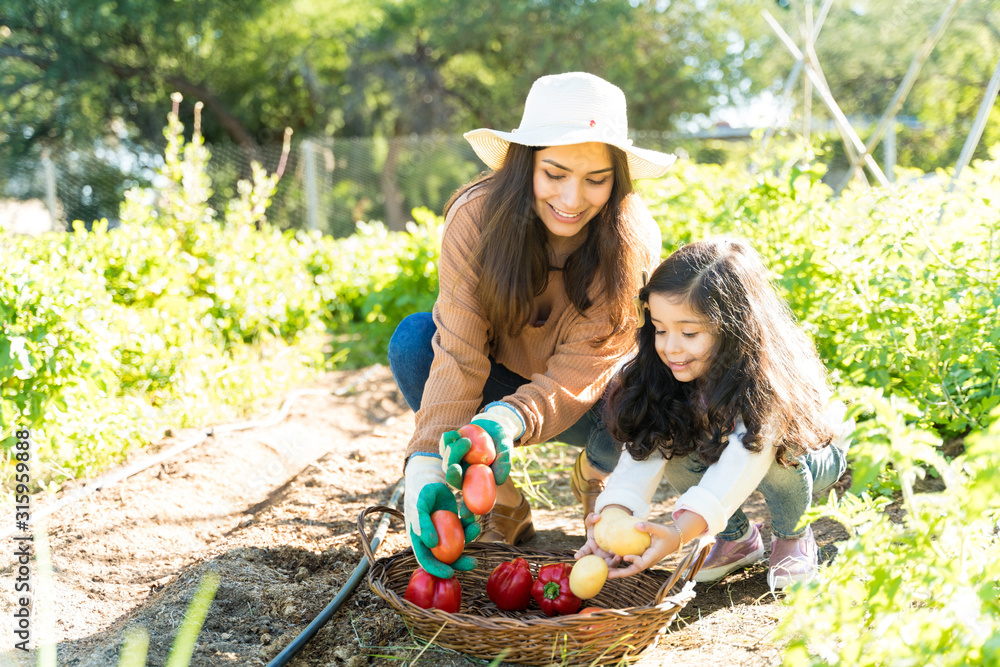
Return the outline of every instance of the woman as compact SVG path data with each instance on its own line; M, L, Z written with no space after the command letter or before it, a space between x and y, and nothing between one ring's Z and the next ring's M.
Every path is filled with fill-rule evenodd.
M459 190L446 207L439 271L440 291L432 313L412 314L399 325L389 345L390 368L409 405L416 411L416 429L407 449L405 504L407 523L416 557L428 572L444 578L476 564L465 556L450 566L437 561L429 551L439 541L428 516L438 509L456 510L455 499L444 480L460 486L462 469L457 465L469 442L454 433L460 427L474 422L489 432L500 452L493 467L498 487L497 507L482 518L482 540L516 543L534 534L529 504L508 478L511 447L556 440L584 447L574 466L572 489L588 515L620 453L600 420L600 400L612 375L634 348L636 317L633 302L643 274L657 266L661 245L659 228L632 187L632 178L661 176L675 160L673 155L635 148L627 137L626 102L622 90L594 75L576 72L542 77L530 89L519 129L509 133L480 128L464 135L492 172ZM474 539L481 530L465 512L466 540Z

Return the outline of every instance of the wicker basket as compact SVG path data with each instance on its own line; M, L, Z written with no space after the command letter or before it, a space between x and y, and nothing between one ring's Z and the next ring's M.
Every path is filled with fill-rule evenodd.
M497 565L517 557L527 560L534 575L543 564L573 561L573 552L557 553L493 543L470 543L464 552L478 558L479 566L471 571L457 573L462 589L462 611L454 614L435 609L423 609L403 599L410 576L419 565L411 548L375 561L364 526L367 514L386 512L403 520L402 512L383 506L364 509L358 518L361 541L371 566L368 578L370 589L399 613L414 634L438 645L490 660L503 653L505 662L535 665L564 664L606 665L636 660L641 652L654 645L680 611L695 595L691 580L702 567L710 546L695 539L673 573L647 570L630 577L608 580L599 595L586 603L608 610L582 616L545 617L533 599L527 610L518 613L498 610L485 594L487 578Z

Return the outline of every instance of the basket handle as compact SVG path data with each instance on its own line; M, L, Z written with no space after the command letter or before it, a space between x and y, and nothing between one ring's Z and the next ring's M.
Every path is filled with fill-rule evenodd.
M405 515L398 510L387 506L379 505L368 507L362 510L358 517L358 530L360 534L362 546L370 565L374 565L375 558L368 534L366 532L364 522L368 514L377 513L385 513L405 521Z
M701 568L707 558L714 539L697 538L689 543L687 555L683 558L666 582L661 586L655 598L655 605L661 604L668 593L676 586L686 584Z

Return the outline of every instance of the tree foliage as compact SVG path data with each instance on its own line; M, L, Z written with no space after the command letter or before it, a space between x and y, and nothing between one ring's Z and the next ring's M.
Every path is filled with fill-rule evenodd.
M186 95L182 115L196 100L205 103L203 134L209 146L224 140L237 143L253 158L260 144L278 141L285 126L302 135L399 137L413 133L456 132L483 126L510 129L518 124L525 95L534 79L543 74L574 70L592 71L618 84L628 96L631 125L638 129L669 131L722 105L738 103L780 83L793 61L760 17L763 7L773 12L792 35L798 35L808 1L818 11L819 0L770 3L741 0L471 0L283 0L249 3L234 0L0 0L0 148L6 156L36 154L40 145L76 146L135 140L162 145L160 130L172 91ZM877 116L885 109L917 48L949 0L835 1L816 48L835 96L847 112ZM928 168L953 163L970 126L1000 47L1000 10L992 0L965 0L920 76L901 113L920 120L919 142L900 143L900 163ZM1000 140L1000 122L989 125L983 145ZM393 167L390 141L385 164Z
M623 88L629 100L631 126L649 129L671 129L681 115L708 112L715 96L749 88L740 69L747 49L739 27L751 3L732 2L713 5L688 0L666 3L562 0L498 3L481 0L445 2L412 1L386 4L384 20L353 44L350 73L353 95L345 120L353 134L424 132L445 128L487 126L508 129L518 126L525 94L537 76L564 71L585 70L603 76Z
M363 13L358 3L324 3L331 12L319 14L319 3L289 0L267 3L248 3L237 0L179 0L171 3L152 0L107 0L90 4L67 0L1 0L0 79L0 139L9 145L29 144L36 140L80 142L113 135L158 139L171 92L182 92L190 103L201 100L206 106L204 133L211 140L228 138L252 152L258 142L280 134L287 125L299 130L323 121L327 114L320 82L333 86L343 67L344 41L330 30L342 21L352 26ZM322 57L316 58L315 41L322 41Z
M742 82L743 38L739 36L740 15L751 3L732 2L717 6L689 0L666 3L572 0L523 0L508 3L411 0L359 1L282 0L250 4L233 0L106 0L93 4L59 0L3 0L0 9L3 106L0 121L4 144L39 140L86 140L109 133L118 118L139 137L157 138L169 94L175 90L205 103L205 136L210 142L226 136L247 148L288 126L336 133L389 136L478 125L516 126L524 96L533 79L543 74L577 69L593 71L619 84L629 96L635 126L668 129L681 113L707 112L714 96L749 85Z

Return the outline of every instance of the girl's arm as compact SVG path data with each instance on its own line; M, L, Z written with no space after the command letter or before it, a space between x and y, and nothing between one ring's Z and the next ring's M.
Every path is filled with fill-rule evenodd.
M736 430L730 435L728 443L717 462L708 467L699 483L686 491L675 503L673 514L674 523L668 526L647 522L636 524L637 529L651 534L651 545L641 556L626 556L623 560L629 563L628 567L609 571L609 578L630 576L650 567L676 551L685 543L705 533L714 535L722 530L733 513L757 487L774 460L774 447L766 444L759 453L749 452L741 442L746 430L742 420L738 420Z
M649 514L651 501L657 486L662 477L666 461L660 451L654 452L647 460L637 461L624 449L614 470L606 480L605 489L598 497L594 512L586 518L587 542L575 553L575 558L579 559L588 554L596 554L604 558L610 567L614 567L620 562L620 558L599 548L594 538L594 527L600 519L600 513L609 507L617 507L635 516L646 518Z
M728 443L717 462L708 467L699 483L682 494L675 503L673 515L676 522L684 510L699 514L707 524L707 534L714 535L723 530L729 518L759 485L775 459L773 443L766 443L760 452L750 452L742 445L742 439L746 432L746 428L741 419L736 423L736 430L730 434ZM685 539L696 536L685 533Z
M597 498L595 510L599 515L608 505L619 505L636 517L647 518L650 512L650 503L663 474L666 462L661 452L656 451L643 461L636 460L624 449L615 468L606 480L605 489Z

